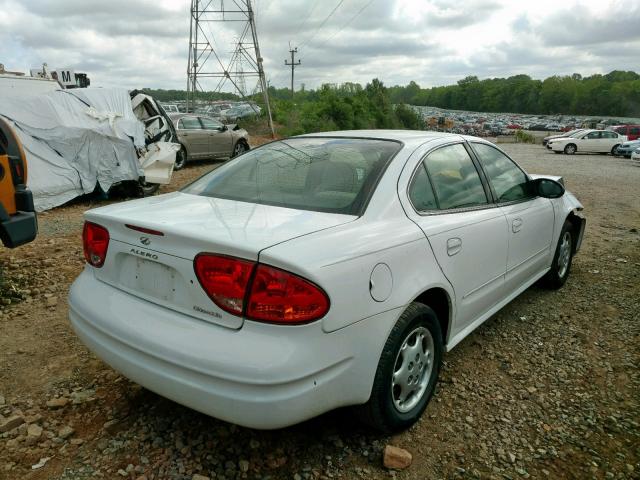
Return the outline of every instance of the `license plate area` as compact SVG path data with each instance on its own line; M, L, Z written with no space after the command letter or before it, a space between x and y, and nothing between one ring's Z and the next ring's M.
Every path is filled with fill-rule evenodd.
M166 302L171 302L175 300L176 288L176 282L178 275L175 269L169 266L154 261L136 257L130 255L126 255L121 264L121 273L120 282L123 287Z

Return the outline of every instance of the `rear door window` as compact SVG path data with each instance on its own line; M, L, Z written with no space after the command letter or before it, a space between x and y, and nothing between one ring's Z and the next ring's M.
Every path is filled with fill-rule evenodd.
M442 147L428 154L425 160L425 164L435 192L439 208L444 210L449 209L474 207L488 203L484 189L478 173L472 160L462 143Z
M196 129L202 129L202 127L197 117L184 117L179 120L179 129L191 130Z
M409 189L409 197L414 207L418 211L438 210L438 205L423 162L421 162L415 173Z

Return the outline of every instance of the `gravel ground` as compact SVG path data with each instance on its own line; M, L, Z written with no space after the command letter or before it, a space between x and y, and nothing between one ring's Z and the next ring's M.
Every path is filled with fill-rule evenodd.
M639 312L640 234L639 165L629 160L597 155L555 156L537 145L501 145L530 172L563 175L568 188L582 200L589 223L582 250L575 260L571 276L563 289L552 292L533 286L446 355L439 388L420 422L408 431L389 438L365 429L352 420L349 410L332 412L298 426L268 433L234 426L170 402L126 380L93 356L76 338L68 324L66 298L69 284L82 268L81 215L84 210L106 202L85 199L40 215L40 235L34 243L14 251L0 250L0 263L5 275L0 304L0 479L160 479L187 480L247 478L252 479L397 479L640 478L640 370ZM382 467L382 451L389 443L404 448L414 456L412 466L400 472ZM199 163L176 173L170 190L183 185L216 165Z

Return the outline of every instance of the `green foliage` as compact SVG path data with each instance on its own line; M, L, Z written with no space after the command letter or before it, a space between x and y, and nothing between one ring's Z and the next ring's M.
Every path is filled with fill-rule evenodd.
M640 75L630 71L613 71L605 75L593 75L585 78L576 73L570 76L552 76L543 81L531 79L528 75L517 75L507 78L497 78L480 80L475 76L470 76L458 81L456 85L445 86L422 89L414 81L406 86L395 86L388 89L391 103L404 103L416 105L426 105L450 109L492 112L511 112L535 114L563 114L625 116L640 116Z
M517 130L515 134L516 142L523 143L528 143L535 144L536 142L536 138L534 135L527 133L522 130Z
M423 125L421 118L412 110L404 105L398 105L395 109L390 100L387 88L377 78L363 88L361 85L353 83L323 85L317 90L307 90L296 92L292 100L290 90L269 88L274 121L282 125L278 132L286 136L313 132L337 130L392 128L421 129Z

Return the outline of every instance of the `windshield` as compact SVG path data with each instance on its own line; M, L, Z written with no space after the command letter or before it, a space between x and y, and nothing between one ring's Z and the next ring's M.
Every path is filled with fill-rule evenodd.
M579 130L574 130L568 133L567 137L575 137L586 130L582 129L577 129Z
M401 143L385 140L348 138L298 137L271 143L249 152L202 177L181 191L191 194L306 210L356 215L361 215L371 194L390 160L401 147Z

